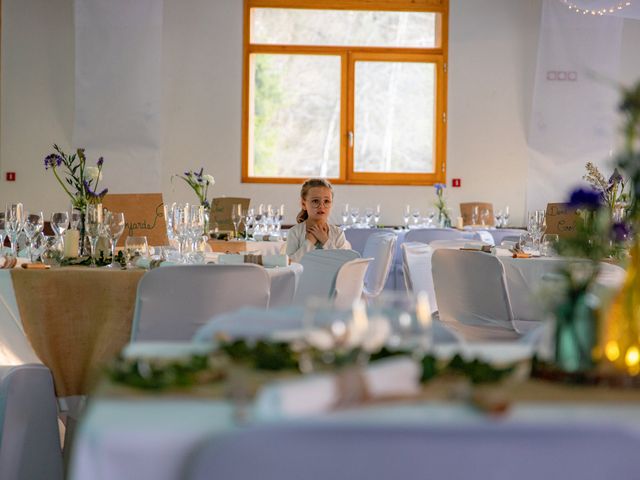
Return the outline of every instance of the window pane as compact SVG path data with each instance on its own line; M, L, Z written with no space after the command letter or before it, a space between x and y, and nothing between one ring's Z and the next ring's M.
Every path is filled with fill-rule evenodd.
M416 173L434 173L434 145L435 65L426 63L404 62L369 62L357 61L355 73L355 123L354 168L355 172Z
M251 42L259 44L317 45L347 46L412 47L430 48L435 46L435 13L423 12L361 11L254 8L251 12Z
M252 137L249 160L249 171L251 176L270 177L307 177L311 176L338 177L340 157L339 147L340 117L341 57L321 55L298 55L256 54L251 56L251 94L253 111L250 117Z

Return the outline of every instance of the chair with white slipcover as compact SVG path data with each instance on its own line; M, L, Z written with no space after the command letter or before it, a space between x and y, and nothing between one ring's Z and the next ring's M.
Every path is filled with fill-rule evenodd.
M383 289L388 277L395 252L395 248L397 237L395 233L391 232L382 231L372 233L368 238L365 244L363 252L363 257L373 259L367 270L364 281L364 293L367 298L372 298L378 296Z
M316 249L305 254L300 261L303 269L295 294L293 304L302 305L311 297L324 297L328 299L333 297L335 290L336 277L341 266L345 263L360 257L359 253L353 250L341 249Z
M10 480L63 480L63 465L57 417L57 408L52 377L49 369L42 364L0 365L0 478Z
M336 307L340 309L350 308L355 301L362 298L365 276L368 268L373 259L369 258L358 258L347 262L341 266L336 276L334 293L333 294L333 302Z
M189 340L200 326L216 315L246 306L268 308L270 292L270 282L267 274L262 266L250 264L240 265L186 265L162 267L152 270L143 276L138 286L135 311L131 337L133 341L156 341L165 340L174 341Z
M407 291L411 291L417 294L420 291L426 292L432 314L438 310L432 276L431 269L431 257L433 252L433 248L427 244L419 242L405 242L401 245L403 265L403 272Z
M519 339L527 332L527 325L515 321L507 288L504 268L501 262L493 255L481 252L449 249L437 249L432 256L432 272L440 320L461 334L466 341L495 341Z
M467 238L477 238L474 232L462 232L458 230L447 228L420 228L418 229L412 229L407 231L404 238L404 242L413 242L430 243L436 240L453 240Z

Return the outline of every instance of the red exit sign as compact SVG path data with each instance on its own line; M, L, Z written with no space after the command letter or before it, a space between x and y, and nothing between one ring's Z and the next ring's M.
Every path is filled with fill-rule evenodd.
M461 179L459 178L456 178L452 179L452 187L459 188L457 187L461 187Z
M14 172L6 172L6 181L8 181L12 182L16 180L16 173Z

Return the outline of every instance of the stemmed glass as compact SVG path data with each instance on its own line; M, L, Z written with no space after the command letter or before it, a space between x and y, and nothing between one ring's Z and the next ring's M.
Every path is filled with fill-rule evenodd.
M405 229L408 229L409 222L411 215L411 210L410 205L406 205L405 208L403 216L403 220Z
M510 210L508 204L506 207L505 205L504 213L502 219L502 226L503 228L507 228L509 223L510 214Z
M485 208L481 209L480 220L482 226L488 226L489 214L489 209Z
M127 263L127 268L133 268L136 266L135 263L138 257L142 257L144 258L148 257L149 251L147 237L145 236L135 237L137 236L130 236L126 238L124 247Z
M175 236L173 226L174 219L173 212L176 204L175 202L170 205L164 204L163 207L163 211L166 225L167 235L168 240L170 245L174 242Z
M374 224L377 229L378 226L380 221L381 213L380 205L378 204L376 207L374 214Z
M178 251L181 262L185 252L185 241L188 237L189 223L189 204L180 204L173 207L173 218L172 225L174 234L174 238L177 238L178 244Z
M496 228L501 228L503 225L503 212L504 211L500 210L495 214Z
M17 237L23 227L24 221L24 212L22 203L18 203L7 205L5 213L5 230L11 242L11 251L12 255L17 256Z
M51 226L53 230L55 235L56 243L61 245L61 250L64 251L64 240L63 236L68 227L69 223L69 213L65 211L66 212L58 212L52 213L51 218Z
M89 238L91 251L90 253L91 259L90 267L95 268L96 266L96 248L98 240L102 231L104 220L102 206L101 204L88 204L86 208L85 221L85 228L87 237Z
M0 212L0 254L2 253L4 246L4 240L6 235L5 232L5 212Z
M253 227L255 220L255 216L254 209L250 208L245 212L244 217L245 228L247 236L248 237L253 234Z
M343 228L347 228L347 223L349 219L350 214L349 211L349 205L345 204L341 213L342 223Z
M474 227L475 226L478 224L479 212L479 207L476 205L472 207L471 219L471 223Z
M366 226L369 227L371 226L371 221L374 215L374 210L371 208L366 208L364 212Z
M241 208L241 204L233 204L231 214L231 220L234 226L234 238L237 239L238 237L238 229L243 217ZM269 212L268 216L271 217L272 212ZM268 210L271 210L270 205Z
M191 251L196 253L199 249L198 244L204 234L205 222L205 208L201 205L191 205L189 209L188 232L189 239L191 240Z
M42 232L44 225L43 212L37 212L31 214L27 213L25 216L25 221L23 226L23 230L29 242L28 247L28 255L31 262L35 261L32 255L33 250L34 246L34 238Z
M533 239L534 247L539 249L540 245L540 241L542 236L546 230L546 225L545 210L535 210L537 211L530 212L528 216L527 230L530 234Z
M413 224L415 228L416 226L417 228L420 218L420 213L419 209L414 209L412 213Z
M435 211L432 209L430 210L429 211L427 217L427 227L429 228L433 228L434 226Z
M353 227L354 226L357 224L359 216L359 208L357 207L352 207L350 211L350 214Z
M108 238L110 243L111 263L104 268L120 268L120 264L115 260L115 251L117 242L124 231L125 223L124 214L121 212L106 212L105 219L103 226L103 234Z

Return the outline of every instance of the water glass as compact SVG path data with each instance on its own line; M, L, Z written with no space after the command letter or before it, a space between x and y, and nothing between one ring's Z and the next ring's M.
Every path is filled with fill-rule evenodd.
M125 254L127 262L127 268L135 268L135 263L138 258L145 258L149 256L149 248L146 236L131 236L126 238L124 247L125 249Z
M542 238L541 246L540 247L540 252L541 256L553 256L557 254L557 245L559 241L559 234L545 234Z
M18 234L22 231L24 222L25 221L23 205L19 203L7 205L5 212L5 231L11 242L11 249L12 255L17 256L18 251L17 244Z

